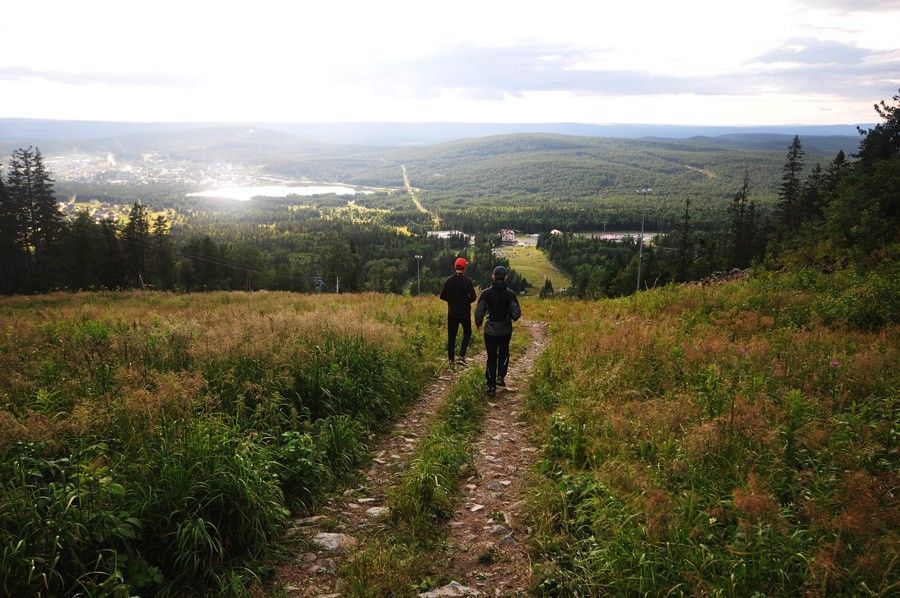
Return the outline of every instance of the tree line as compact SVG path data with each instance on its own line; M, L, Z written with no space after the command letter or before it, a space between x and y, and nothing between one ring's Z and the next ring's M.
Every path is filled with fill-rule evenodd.
M879 251L897 241L897 224L900 219L900 156L900 96L893 96L894 106L882 101L874 107L882 122L871 129L862 130L859 151L850 158L840 150L824 169L819 162L808 170L800 137L795 136L787 151L780 178L777 201L770 213L764 212L750 196L751 180L747 172L728 206L726 223L712 231L694 225L691 196L685 199L680 220L672 232L654 235L654 242L639 251L638 241L630 237L621 242L570 234L541 234L539 244L554 264L573 277L571 293L584 297L613 297L636 292L639 267L641 269L641 288L702 278L716 271L746 268L754 263L788 261L828 268L841 267L851 263L864 265L874 254L879 262Z
M123 223L109 218L96 219L84 211L67 221L60 212L52 180L39 150L28 146L13 152L5 177L0 176L0 292L7 294L45 292L56 289L78 290L140 288L180 291L273 289L303 292L437 292L457 256L467 255L472 263L469 274L484 286L488 284L494 265L509 265L507 260L492 256L492 244L499 244L499 238L482 236L473 248L465 238L435 239L422 234L406 234L385 223L341 217L334 209L292 206L282 201L259 201L253 206L232 207L193 215L188 226L175 226L163 215L153 217L146 205L135 201ZM516 290L527 288L528 282L512 271L509 285Z

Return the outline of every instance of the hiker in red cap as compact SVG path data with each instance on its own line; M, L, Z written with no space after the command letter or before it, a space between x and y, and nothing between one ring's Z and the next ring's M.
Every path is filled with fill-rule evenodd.
M465 258L459 257L454 264L455 274L445 280L439 297L448 303L448 335L447 348L449 364L452 369L456 361L455 357L456 339L459 326L462 325L463 335L459 353L458 362L462 365L466 364L466 352L471 340L471 305L476 299L476 294L472 280L464 274L468 263Z

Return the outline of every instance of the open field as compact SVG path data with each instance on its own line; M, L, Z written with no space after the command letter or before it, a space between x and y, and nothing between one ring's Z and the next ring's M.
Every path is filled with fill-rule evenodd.
M503 246L495 250L495 255L500 255L509 259L511 268L527 279L533 286L527 293L535 295L540 292L545 280L549 278L556 291L570 287L571 283L570 279L552 264L541 250L534 246Z

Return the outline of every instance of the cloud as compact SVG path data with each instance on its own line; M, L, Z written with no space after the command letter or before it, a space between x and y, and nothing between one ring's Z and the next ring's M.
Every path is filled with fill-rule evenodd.
M692 75L683 75L619 69L599 50L566 44L524 43L501 47L457 47L420 59L356 70L350 78L378 87L391 89L413 97L435 97L448 90L469 98L502 100L507 97L542 91L563 91L575 94L622 95L685 94L710 95L753 95L761 93L829 93L837 95L868 97L896 88L900 72L900 57L895 53L876 53L852 45L814 39L790 39L784 44L724 73Z
M844 13L849 12L887 12L900 10L900 0L800 0L801 4L811 8L822 9L831 11Z
M849 64L858 64L871 52L858 47L833 41L827 41L810 38L800 38L792 40L778 48L769 51L757 57L757 61L765 63L782 62L791 62L807 64L822 64L826 63Z
M89 86L95 85L158 87L166 87L183 88L194 87L197 83L196 78L170 73L148 73L132 72L128 73L100 72L77 72L47 69L41 70L23 66L0 66L0 80L38 80L69 85Z

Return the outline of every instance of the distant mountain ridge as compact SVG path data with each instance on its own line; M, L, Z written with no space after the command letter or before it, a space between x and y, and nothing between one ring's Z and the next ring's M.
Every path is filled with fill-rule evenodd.
M834 148L843 149L852 138L853 148L859 140L855 125L700 126L681 125L554 123L465 123L443 122L417 123L386 122L282 123L153 123L19 119L0 119L0 144L37 143L42 141L95 140L142 134L185 133L207 129L266 130L303 138L310 143L348 145L362 145L387 147L425 145L462 139L519 133L542 133L591 137L675 139L711 138L725 147L756 147L760 149L772 149L777 145L787 145L782 141L798 134L806 141L814 137L830 137L820 143L830 151Z

